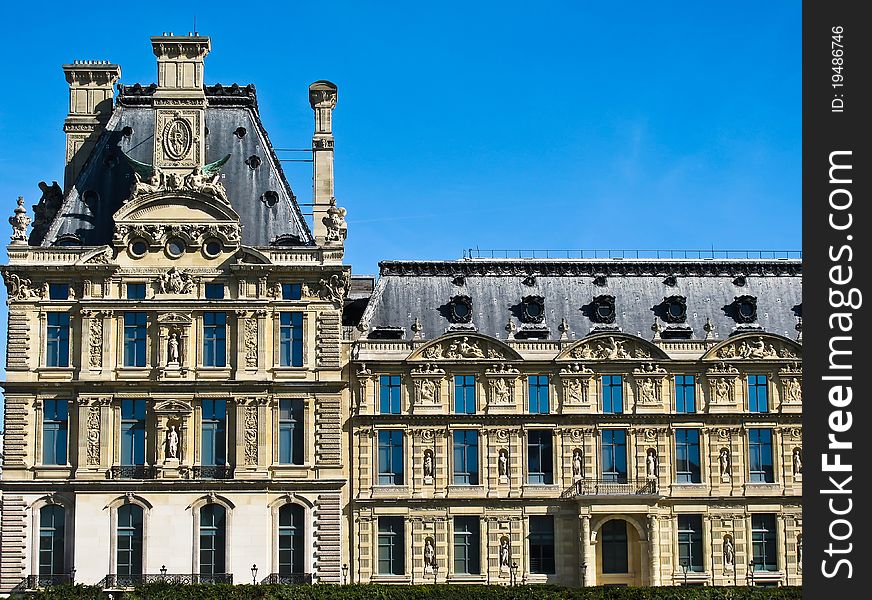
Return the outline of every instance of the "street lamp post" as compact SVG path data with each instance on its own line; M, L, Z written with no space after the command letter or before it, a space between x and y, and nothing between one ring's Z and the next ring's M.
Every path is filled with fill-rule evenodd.
M438 573L438 562L434 561L433 568L434 581L434 585L438 584L437 583Z
M256 585L256 578L258 570L257 564L253 564L251 568L252 581L252 585Z
M586 585L586 578L587 564L582 562L581 567L581 572L582 576L581 581L581 587L585 587Z
M687 584L687 581L688 563L687 559L683 559L681 562L681 567L683 572L684 578L684 585L686 588Z
M513 587L517 585L517 577L518 565L515 560L510 567L510 572L511 576L510 579L510 583Z
M160 569L160 570L162 581L165 581L167 572L167 569L165 565L162 565Z
M748 566L750 577L751 584L752 588L755 584L754 579L754 569L755 563L753 559L751 559L748 564Z
M75 578L76 570L73 566L70 570L70 582L73 586L75 583Z
M347 578L349 566L345 563L344 563L341 568L342 571L343 585L347 585Z

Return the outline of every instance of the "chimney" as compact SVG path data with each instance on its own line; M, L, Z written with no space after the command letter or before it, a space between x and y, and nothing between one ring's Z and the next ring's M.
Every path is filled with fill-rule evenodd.
M336 85L328 81L321 80L309 85L309 96L310 104L315 113L315 130L312 141L313 159L313 224L316 244L323 245L328 241L328 211L335 205L334 190L334 139L332 131L332 112L336 105L338 93Z
M197 35L179 36L165 33L161 36L152 37L151 42L158 66L157 88L152 99L155 113L154 146L154 166L169 174L184 176L193 169L204 165L205 155L205 124L204 59L211 49L210 37Z
M66 135L66 164L64 176L64 194L70 189L94 147L96 141L110 117L113 109L114 85L121 75L120 67L107 61L76 61L62 67L69 86L70 98L69 112L64 124L64 131Z

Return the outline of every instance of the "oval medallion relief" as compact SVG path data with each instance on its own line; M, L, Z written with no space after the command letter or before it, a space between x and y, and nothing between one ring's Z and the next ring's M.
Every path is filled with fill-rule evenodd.
M191 148L192 142L192 132L190 124L186 120L179 118L175 118L166 125L164 132L164 152L166 156L172 160L179 160L187 156Z

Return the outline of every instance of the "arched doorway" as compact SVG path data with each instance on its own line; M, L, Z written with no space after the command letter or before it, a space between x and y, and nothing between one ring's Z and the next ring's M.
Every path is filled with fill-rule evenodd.
M641 547L644 540L640 537L640 533L635 525L620 517L607 520L600 525L597 536L596 551L596 585L615 585L638 586L644 585L645 578Z

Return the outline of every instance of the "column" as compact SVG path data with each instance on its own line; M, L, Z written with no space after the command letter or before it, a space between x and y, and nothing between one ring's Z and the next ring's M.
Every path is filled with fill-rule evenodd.
M590 525L590 516L586 515L580 515L580 528L581 532L580 536L581 558L581 563L587 567L583 571L583 583L584 587L596 586L596 561L593 547L590 543L591 536Z
M660 553L659 530L659 523L656 515L648 515L649 542L648 546L649 554L650 586L661 586L660 562L659 551Z

